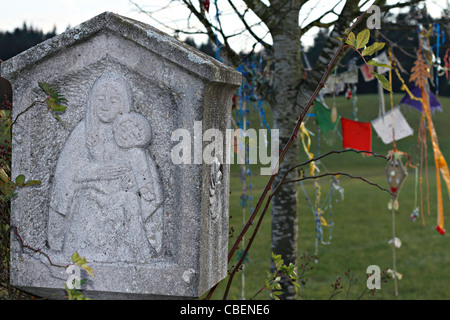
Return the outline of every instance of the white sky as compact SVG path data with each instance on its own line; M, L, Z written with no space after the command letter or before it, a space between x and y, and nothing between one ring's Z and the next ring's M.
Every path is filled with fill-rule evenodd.
M140 11L128 0L0 0L0 31L12 31L17 27L21 27L25 21L28 26L40 29L46 32L51 31L55 26L58 33L64 32L68 25L75 26L105 11L109 11L150 24L172 35L171 30L165 29L159 22L184 30L189 12L180 4L176 1L166 9L158 12L153 20ZM310 21L342 0L310 0L302 9L299 20L305 25ZM231 32L236 32L242 28L240 21L231 19L234 15L226 0L218 0L222 10L220 17L223 25ZM134 0L145 9L151 11L165 6L171 0ZM439 5L446 8L448 0L426 0L430 13L440 12ZM247 47L254 43L249 35L234 38L235 44L241 48ZM216 23L215 14L214 0L210 0L210 19ZM314 31L310 36L302 39L305 45L311 45ZM257 33L261 36L266 34L265 28L261 28ZM203 42L205 38L197 38L197 43ZM343 4L339 4L335 10L341 10ZM327 18L335 18L331 16L321 20L326 23ZM193 16L191 26L197 20ZM266 37L265 40L270 43L271 39ZM389 2L398 2L392 0Z

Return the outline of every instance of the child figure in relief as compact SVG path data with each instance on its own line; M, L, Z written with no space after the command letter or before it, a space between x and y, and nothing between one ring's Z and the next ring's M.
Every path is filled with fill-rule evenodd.
M96 81L90 91L86 117L72 132L62 151L56 168L50 205L48 231L48 242L51 249L63 252L66 257L76 251L90 261L107 262L131 262L145 263L160 254L162 247L162 225L163 197L161 184L155 163L148 153L147 147L152 137L152 131L148 120L142 115L132 111L131 89L125 79L115 74L105 74Z

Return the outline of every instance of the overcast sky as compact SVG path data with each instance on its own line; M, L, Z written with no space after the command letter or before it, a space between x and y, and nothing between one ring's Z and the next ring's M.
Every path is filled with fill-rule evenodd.
M23 22L43 30L45 32L50 31L56 26L58 34L63 32L68 25L75 26L105 11L110 11L133 18L137 17L137 14L131 5L128 0L30 0L0 0L0 29L11 31L16 27L22 26Z
M159 22L178 28L185 29L189 12L180 4L176 2L164 10L160 10L153 19L138 10L136 6L129 0L0 0L0 31L12 31L17 27L21 27L25 21L28 26L40 29L46 32L51 31L55 26L57 33L64 32L69 25L73 27L105 11L109 11L150 24L166 32L172 34L171 30L166 29ZM305 26L308 22L332 7L341 0L311 0L302 8L300 19ZM232 20L232 9L228 6L226 0L218 0L223 9L220 16L223 25L229 28L229 32L236 32L243 26L236 20ZM171 0L134 0L145 9L151 11L165 7ZM432 12L441 12L436 3L445 7L448 0L426 0L427 4ZM241 47L249 46L254 43L250 36L237 38L235 44ZM215 21L215 13L214 0L211 0L210 13L211 21ZM310 37L302 38L304 45L310 45L313 38L313 33ZM266 30L262 27L258 32L261 37L266 34ZM339 12L342 8L343 2L335 9ZM203 42L205 38L197 38L197 43ZM196 20L193 18L190 25L194 24ZM331 15L329 19L335 19ZM270 39L265 38L270 43Z

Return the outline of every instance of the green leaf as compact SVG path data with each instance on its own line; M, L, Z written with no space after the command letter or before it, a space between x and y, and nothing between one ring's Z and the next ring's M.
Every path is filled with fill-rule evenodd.
M17 186L22 187L24 184L25 180L25 176L22 174L21 174L17 176L15 180Z
M51 91L51 89L48 83L44 82L38 82L39 87L48 95L50 95Z
M368 65L370 65L380 67L384 67L392 69L392 67L391 66L381 62L375 59L371 59L368 63Z
M81 257L80 257L78 253L79 252L75 252L72 256L71 258L73 263L77 264L81 261L84 261L81 259L85 259Z
M9 177L8 175L3 168L0 168L0 178L3 182L7 182L9 181Z
M364 49L361 54L364 56L369 56L374 54L375 52L380 50L384 48L385 44L386 43L379 42L375 42L370 46Z
M351 31L347 38L346 43L347 44L353 46L355 46L356 41L355 34L352 32Z
M88 272L94 278L93 269L87 266L87 263L86 258L82 257L77 253L79 252L75 252L72 256L72 262Z
M386 76L377 73L373 71L371 71L371 72L378 80L382 85L384 89L390 92L392 92L392 90L391 86L389 82L385 77Z
M365 47L369 41L370 37L370 31L369 29L365 29L358 33L356 40L356 45L357 49L360 49Z
M88 272L92 277L94 277L93 270L93 269L89 267L85 264L82 264L81 267L82 268Z
M59 116L60 115L54 114L53 115L65 128L65 124Z
M62 101L67 101L67 99L62 96L56 88L52 88L48 83L41 81L43 82L38 82L39 87L50 97L55 100L59 102Z
M65 111L67 107L62 105L56 105L51 109L55 112L63 112Z
M284 293L281 291L276 291L272 292L271 296L276 300L280 300L280 296Z
M28 182L24 184L24 186L28 186L39 185L41 184L41 181L39 180L32 180L28 181Z
M63 112L65 111L67 107L62 105L63 102L67 102L68 101L65 97L61 95L57 89L50 87L49 83L43 82L38 82L39 87L43 90L45 94L49 97L45 100L49 108L50 109L55 112Z

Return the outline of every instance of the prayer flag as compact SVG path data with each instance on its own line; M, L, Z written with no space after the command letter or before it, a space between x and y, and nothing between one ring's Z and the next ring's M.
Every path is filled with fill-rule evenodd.
M419 111L424 112L422 102L418 100L412 99L411 98L408 93L407 93L402 99L399 104L404 104L413 107ZM442 111L442 106L438 99L436 97L432 92L428 92L428 94L430 102L430 107L431 111L433 111L437 110ZM415 86L409 91L417 98L421 98L422 96L422 91L419 87Z
M408 136L413 135L413 129L409 125L400 110L400 106L396 106L393 110L389 111L371 122L372 125L380 138L382 139L383 143L387 144L391 143L395 139L396 141L404 138Z
M348 84L357 84L358 82L358 70L359 69L355 68L351 70L349 70L340 74L340 78L343 83Z
M374 67L370 65L362 64L364 65L360 66L360 70L363 75L365 81L367 82L372 80L375 79L375 76L370 72L374 70Z
M335 131L337 127L339 118L339 116L338 115L334 122L332 120L332 114L331 110L327 108L322 104L319 101L315 100L314 105L314 107L316 115L316 121L320 128L322 133L326 133L330 131Z
M323 91L324 94L336 94L336 95L345 90L345 83L340 80L339 76L335 75L330 75L327 79L324 86Z
M361 122L355 121L341 117L341 123L343 139L343 149L349 148L361 151L372 151L371 146L371 122Z

